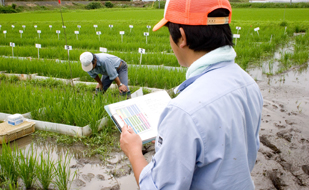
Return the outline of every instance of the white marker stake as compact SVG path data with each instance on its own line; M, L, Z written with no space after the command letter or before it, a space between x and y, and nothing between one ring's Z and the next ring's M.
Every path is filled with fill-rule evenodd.
M258 27L253 29L255 30L253 31L256 31L259 36L259 32L257 32L261 29Z
M79 29L80 32L81 25L77 25L77 26Z
M101 31L97 31L96 33L99 37L99 42L100 40Z
M269 44L270 42L271 44L272 39L272 35L271 35Z
M1 27L2 27L0 24L0 29L1 31Z
M5 39L6 37L6 35L7 31L5 30L3 31L4 37Z
M287 25L285 28L285 32L283 33L288 34L286 33L287 27Z
M114 25L109 25L109 27L112 31L113 26Z
M240 31L241 29L242 28L237 26L236 28L237 30L237 35L239 33L239 29Z
M41 30L37 30L38 36L40 40L40 38Z
M95 29L96 32L96 27L97 29L98 25L93 25L93 26Z
M130 31L130 33L133 27L133 25L129 25Z
M63 25L62 28L66 29L65 28L67 27Z
M37 29L37 25L34 25L34 28Z
M240 34L233 34L233 38L235 38L235 47L237 44L237 38L240 38Z
M22 25L23 30L25 30L26 26L24 25Z
M16 27L14 25L11 25L12 29L12 30Z
M58 36L58 41L59 39L60 30L56 30L56 32Z
M149 36L149 32L144 32L144 36L146 37L146 45L147 43L147 36Z
M78 41L78 37L79 31L74 31L74 33L76 34L76 38Z
M72 50L72 46L68 45L65 45L64 48L65 49L68 51L68 60L69 58L69 51Z
M35 44L35 46L38 50L38 60L39 58L39 49L41 48L41 44Z
M23 30L19 30L20 36L21 39L22 37Z
M149 33L149 29L152 27L149 25L147 25L148 31Z
M52 25L49 25L50 30L51 32L52 26Z
M140 63L141 65L142 58L142 54L145 54L145 49L139 48L138 51L141 55L140 58Z
M123 42L123 36L125 32L123 31L118 32L120 33L121 37L121 42Z
M100 52L105 53L107 52L107 48L100 47Z
M12 48L12 57L14 57L14 53L13 48L15 47L15 43L11 42L10 41L10 45Z

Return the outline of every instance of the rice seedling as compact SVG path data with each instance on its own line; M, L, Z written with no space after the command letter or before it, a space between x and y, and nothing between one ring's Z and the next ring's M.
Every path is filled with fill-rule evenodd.
M36 164L36 177L44 190L48 190L49 187L53 180L55 174L54 171L55 167L54 165L54 161L51 159L50 154L51 153L47 152L47 156L45 158L43 152L41 152L39 156L40 160Z
M22 149L21 151L20 149L18 156L19 160L18 171L19 176L23 181L26 188L26 189L30 189L28 188L32 187L35 177L36 167L36 163L37 159L36 154L33 149L33 147L32 145L30 149L27 153L23 153Z
M14 188L17 183L18 177L18 170L19 162L16 149L16 146L13 146L13 150L10 146L10 144L3 143L2 146L2 152L0 156L0 169L3 180L9 182Z
M71 181L73 181L75 177L76 173L76 171L72 174L72 178L71 175L71 171L69 167L70 159L68 156L68 154L66 154L63 161L62 159L61 159L57 161L54 168L55 172L55 176L54 183L58 190L65 190L70 189Z

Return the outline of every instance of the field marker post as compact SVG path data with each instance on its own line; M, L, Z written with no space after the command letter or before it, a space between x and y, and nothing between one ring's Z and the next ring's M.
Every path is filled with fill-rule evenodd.
M40 36L41 30L37 30L38 36L40 40Z
M106 53L107 52L107 48L100 47L99 51L103 53Z
M72 50L72 46L68 45L66 45L63 47L67 50L68 54L68 59L69 57L69 51Z
M20 36L21 39L22 37L23 30L19 30Z
M149 33L149 29L152 27L149 25L147 25L148 31Z
M25 30L26 26L27 25L22 25L23 30Z
M2 27L0 24L0 29L1 31L1 27Z
M35 46L38 50L38 60L39 58L39 49L41 48L41 44L35 44Z
M253 31L256 31L259 36L259 32L257 32L261 29L258 27L253 29L255 30Z
M241 27L236 26L237 32L238 35L239 31L240 29L241 31Z
M235 47L237 44L237 38L240 38L240 34L233 34L233 38L235 38Z
M145 49L139 48L138 51L141 55L140 58L140 64L141 66L142 58L142 54L145 54Z
M272 39L272 35L271 35L269 44L270 42L271 44Z
M133 27L133 25L129 25L130 30L130 34Z
M37 25L34 25L34 28L37 29Z
M74 31L74 33L76 34L76 38L78 41L78 37L79 31Z
M97 29L98 25L93 25L93 26L95 29L96 32L96 27Z
M61 31L60 30L56 30L56 32L58 36L58 41L59 39L59 35Z
M121 36L121 42L123 42L123 35L126 33L124 31L120 31L119 33Z
M5 30L3 31L4 37L5 39L6 37L6 35L7 31Z
M11 42L10 41L10 45L12 48L12 57L14 57L14 52L13 48L15 47L15 43Z
M77 25L77 26L79 29L80 32L81 25Z
M146 45L147 43L147 36L149 36L149 32L144 32L144 36L146 37Z
M110 30L112 30L113 26L114 25L109 25Z
M101 31L97 31L96 33L99 37L99 42L100 40Z
M50 30L51 32L52 26L52 25L49 25Z
M14 25L11 25L12 29L12 30L16 27Z
M284 34L287 34L286 29L287 31L287 26L285 26L285 30Z

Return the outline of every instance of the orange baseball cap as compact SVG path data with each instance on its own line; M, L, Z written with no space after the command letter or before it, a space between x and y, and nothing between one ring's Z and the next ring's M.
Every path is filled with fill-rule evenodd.
M159 29L163 26L168 22L179 24L190 25L218 25L227 24L231 22L231 18L232 12L231 6L228 0L166 0L164 15L164 18L153 27L153 32ZM208 17L208 14L215 10L221 8L228 9L230 13L228 17Z

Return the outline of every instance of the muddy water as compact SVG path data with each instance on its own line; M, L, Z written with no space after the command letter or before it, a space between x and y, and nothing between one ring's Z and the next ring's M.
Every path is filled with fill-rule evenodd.
M284 73L266 77L265 72L275 73L280 65L274 62L272 71L266 69L270 67L268 63L263 63L261 68L248 69L248 73L257 80L264 98L264 104L260 134L260 139L261 143L256 164L252 172L252 177L255 183L257 190L261 189L280 189L284 190L293 189L301 190L309 189L309 84L309 73L308 64L301 67L295 67ZM112 153L110 158L105 162L101 161L100 156L94 156L90 158L84 157L83 152L87 147L76 144L72 146L62 146L48 141L44 142L39 142L33 141L32 137L28 136L16 141L20 148L29 149L32 142L35 148L38 152L47 151L51 151L54 160L58 160L63 154L68 152L71 157L70 167L72 172L76 171L77 175L71 186L71 189L97 189L101 190L112 189L116 189L131 190L138 189L132 170L128 161L122 152L118 152ZM153 146L149 146L145 156L148 161L154 153Z

